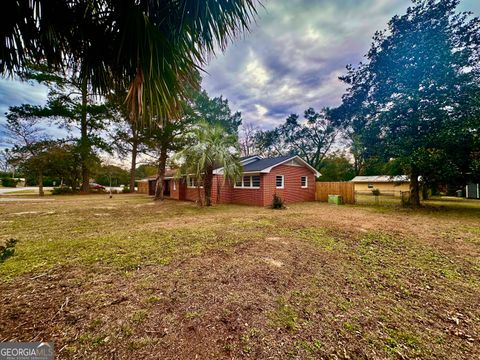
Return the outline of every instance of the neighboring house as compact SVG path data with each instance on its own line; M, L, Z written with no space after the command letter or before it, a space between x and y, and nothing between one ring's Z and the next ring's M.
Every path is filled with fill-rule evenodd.
M151 195L155 195L155 190L157 175L154 175L147 178L138 181L138 193L141 193ZM176 172L173 170L169 170L167 169L165 173L164 188L164 196L170 197L169 190L174 187L171 186ZM175 188L176 190L176 185Z
M350 181L354 183L355 192L364 193L371 193L372 190L377 189L379 190L381 194L390 195L400 196L402 192L410 191L410 181L407 175L394 176L382 175L378 175L376 176L357 176Z
M212 190L212 202L217 203L228 203L266 206L271 204L275 193L283 199L286 203L290 203L315 200L315 180L320 174L306 162L298 156L287 156L262 159L259 155L241 158L243 173L233 184L228 181L224 181L222 168L215 169ZM199 196L203 196L203 189L198 188L195 179L185 177L181 179L175 179L173 171L169 171L165 178L165 196L174 199L180 200L199 201ZM139 181L138 189L140 193L154 194L156 176Z

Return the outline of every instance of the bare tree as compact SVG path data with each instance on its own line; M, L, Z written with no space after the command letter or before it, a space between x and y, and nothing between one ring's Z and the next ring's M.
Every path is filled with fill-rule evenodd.
M9 112L6 116L7 121L3 128L6 138L6 143L12 145L13 156L8 161L14 160L20 162L25 162L42 154L44 148L43 143L47 143L47 137L45 133L45 129L41 126L41 119L35 116L31 116L33 106L29 105L23 105L19 107L10 107ZM42 161L38 160L34 170L36 170L40 196L44 196L43 187L43 176Z
M240 137L239 141L240 143L241 152L242 156L247 156L255 154L256 148L256 135L260 130L258 126L256 126L252 123L246 123L242 124Z

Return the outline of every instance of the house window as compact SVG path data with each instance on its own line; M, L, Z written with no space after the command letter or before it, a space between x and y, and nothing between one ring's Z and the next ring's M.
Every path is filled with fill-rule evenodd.
M199 185L199 183L196 179L192 177L188 177L187 180L187 187L193 188L198 186L201 187L202 187L201 184L202 186L201 181Z
M284 187L284 176L282 175L277 175L276 178L276 188L278 188L283 189Z
M307 188L308 186L308 177L306 176L302 176L301 179L301 187L303 188Z
M260 178L259 174L254 176L245 176L237 178L235 184L234 188L245 188L258 189L260 186Z
M368 184L368 188L371 189L373 189L374 185L373 187L373 184Z

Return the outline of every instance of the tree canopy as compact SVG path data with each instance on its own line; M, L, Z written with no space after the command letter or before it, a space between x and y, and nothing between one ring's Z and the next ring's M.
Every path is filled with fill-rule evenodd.
M291 154L299 155L304 159L313 167L320 171L323 159L331 148L340 130L340 124L335 120L330 117L328 109L324 109L320 112L316 112L313 108L309 108L304 113L304 121L300 121L298 114L292 114L286 119L285 123L271 130L261 131L257 132L256 137L256 145L262 154L269 156L279 156Z
M344 96L342 106L334 111L334 115L349 122L352 142L359 156L367 157L376 156L386 159L395 159L400 162L405 173L410 174L413 205L419 205L419 176L426 184L448 179L465 178L471 171L472 157L479 148L480 110L480 22L478 18L471 18L469 14L457 12L458 0L427 0L414 2L405 15L393 17L388 24L388 30L375 33L371 48L367 55L367 61L355 68L349 65L347 74L341 79L351 86Z

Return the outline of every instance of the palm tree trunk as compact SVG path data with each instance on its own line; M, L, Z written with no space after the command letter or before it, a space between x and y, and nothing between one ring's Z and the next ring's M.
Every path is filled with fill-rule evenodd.
M80 158L81 164L82 182L81 191L85 192L89 192L89 179L90 175L88 165L87 163L90 150L89 145L87 123L87 101L88 95L87 82L85 78L82 82L81 93L82 100L81 115L80 128L81 132L80 143Z
M207 206L211 206L212 204L212 195L213 173L213 168L208 168L205 175L204 188L205 205Z
M162 144L161 146L157 177L156 180L155 195L154 200L163 200L164 198L164 189L163 185L165 176L166 163L167 159L167 153L166 144Z

